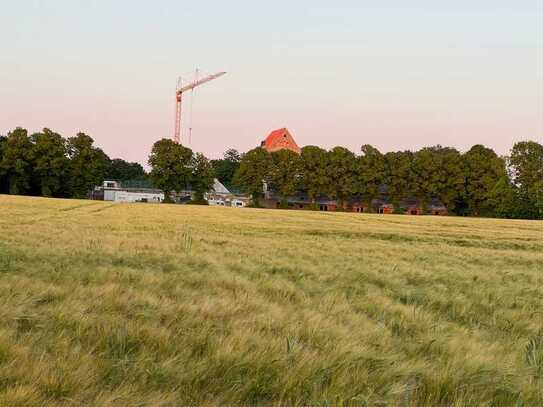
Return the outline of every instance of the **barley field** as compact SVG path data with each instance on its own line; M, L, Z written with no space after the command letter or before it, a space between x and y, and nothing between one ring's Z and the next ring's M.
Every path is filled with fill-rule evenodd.
M524 406L543 405L543 222L477 219L220 208L189 206L114 203L0 196L0 406L214 406L237 405L317 406Z

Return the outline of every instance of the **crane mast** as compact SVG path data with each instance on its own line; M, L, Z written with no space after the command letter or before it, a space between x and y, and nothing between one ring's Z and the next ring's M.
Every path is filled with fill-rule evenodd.
M177 144L181 142L181 121L182 109L183 93L193 89L206 83L222 76L226 74L226 72L220 72L215 74L207 76L201 79L198 79L186 85L182 86L178 86L176 90L176 112L175 119L174 140Z

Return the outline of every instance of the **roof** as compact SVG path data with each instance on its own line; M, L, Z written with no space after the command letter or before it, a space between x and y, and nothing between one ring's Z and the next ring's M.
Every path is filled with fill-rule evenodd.
M432 198L428 205L428 208L432 210L443 209L447 209L443 202L440 199L436 198Z
M422 201L418 198L414 197L410 197L402 200L399 205L402 208L416 208L422 206ZM447 209L443 202L438 198L432 198L427 204L427 208L430 210L440 210Z
M215 177L214 182L212 189L215 192L219 194L230 194L230 191L216 178Z
M272 152L278 151L284 149L290 150L299 154L301 153L301 150L290 133L287 128L281 128L271 132L263 142L262 140L261 146L265 148L267 151Z

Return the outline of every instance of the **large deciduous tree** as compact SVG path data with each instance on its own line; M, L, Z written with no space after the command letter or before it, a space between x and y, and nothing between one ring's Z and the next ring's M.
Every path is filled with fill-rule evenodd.
M357 186L356 190L368 203L370 211L372 210L371 204L373 199L379 195L380 187L385 181L386 162L382 153L376 148L370 145L363 145L361 148L362 155L357 158L357 167L356 171L357 175Z
M500 218L505 218L522 217L517 208L517 191L507 176L503 176L497 180L493 187L489 192L487 196L487 200L484 205L492 208L492 216Z
M500 158L493 150L480 145L474 145L471 149L464 154L462 158L465 168L465 188L466 202L470 214L477 216L494 216L496 212L504 213L504 203L499 203L499 196L502 195L504 199L511 199L507 196L506 188L510 186L507 177L507 172L504 159Z
M9 192L7 177L5 173L2 168L2 163L4 155L4 153L7 143L7 137L5 136L0 135L0 194L4 194Z
M197 153L193 158L191 165L192 170L191 181L191 186L195 195L194 200L199 203L204 203L204 194L209 191L210 191L213 186L215 176L213 168L208 159L202 153Z
M224 154L222 159L211 160L211 164L215 172L216 178L223 184L228 187L232 186L234 177L235 174L240 165L241 158L240 154L237 150L233 149L228 149Z
M301 165L301 160L299 155L291 150L284 149L271 153L271 163L268 180L272 189L278 193L281 199L281 207L286 207L288 197L294 195L297 191L300 185Z
M55 196L61 196L67 192L65 186L68 181L70 166L70 162L67 156L67 149L66 140L59 134L45 128L42 132L33 134L31 137L33 144L33 152L34 160L33 165L34 181L42 196L50 197Z
M152 168L150 175L154 185L165 192L165 202L171 202L170 193L174 191L178 192L188 187L192 180L192 172L193 154L192 150L177 143L170 139L161 139L154 144L148 160L149 164Z
M131 180L135 181L146 180L147 175L142 165L138 163L134 162L128 162L120 158L116 158L109 161L106 169L105 177L110 180L125 181Z
M306 146L301 149L301 160L300 164L301 168L301 188L307 193L312 206L314 207L317 197L326 195L331 190L328 175L328 154L326 150L316 146Z
M70 160L70 187L72 196L76 198L85 198L90 190L96 185L100 185L103 181L109 158L102 150L93 146L94 140L89 136L83 133L79 133L74 137L70 137L67 142L67 146L68 156Z
M513 146L509 160L509 164L513 180L518 192L518 211L520 217L539 219L543 219L543 145L532 141L525 141L517 143Z
M454 212L463 197L465 178L465 172L461 155L456 149L447 147L437 146L422 149L415 153L413 164L413 175L414 182L413 189L415 193L420 200L424 209L432 198L439 198L444 204L450 212Z
M414 155L409 151L402 152L389 152L384 155L385 168L384 177L384 183L387 185L389 194L395 209L399 209L401 200L409 197L413 188L414 180L412 168L413 168Z
M22 128L17 128L9 133L7 137L2 144L2 158L0 164L0 177L3 178L9 193L14 195L30 193L32 185L34 155L32 142L26 130Z
M340 210L344 209L345 202L348 198L356 193L357 189L357 172L355 155L349 150L343 147L336 147L328 152L328 171L327 171L330 188L330 195L338 201L338 207Z
M234 178L234 183L242 188L252 196L254 206L259 206L259 200L263 194L264 183L268 182L269 173L271 164L271 157L268 151L260 147L258 147L249 151L243 155L238 169Z

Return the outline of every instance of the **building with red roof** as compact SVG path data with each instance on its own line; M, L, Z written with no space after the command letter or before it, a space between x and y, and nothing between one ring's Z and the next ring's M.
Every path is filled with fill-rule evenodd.
M287 128L282 128L277 130L272 131L265 140L261 142L261 147L265 148L270 153L284 149L288 149L300 155L301 150L290 133Z

